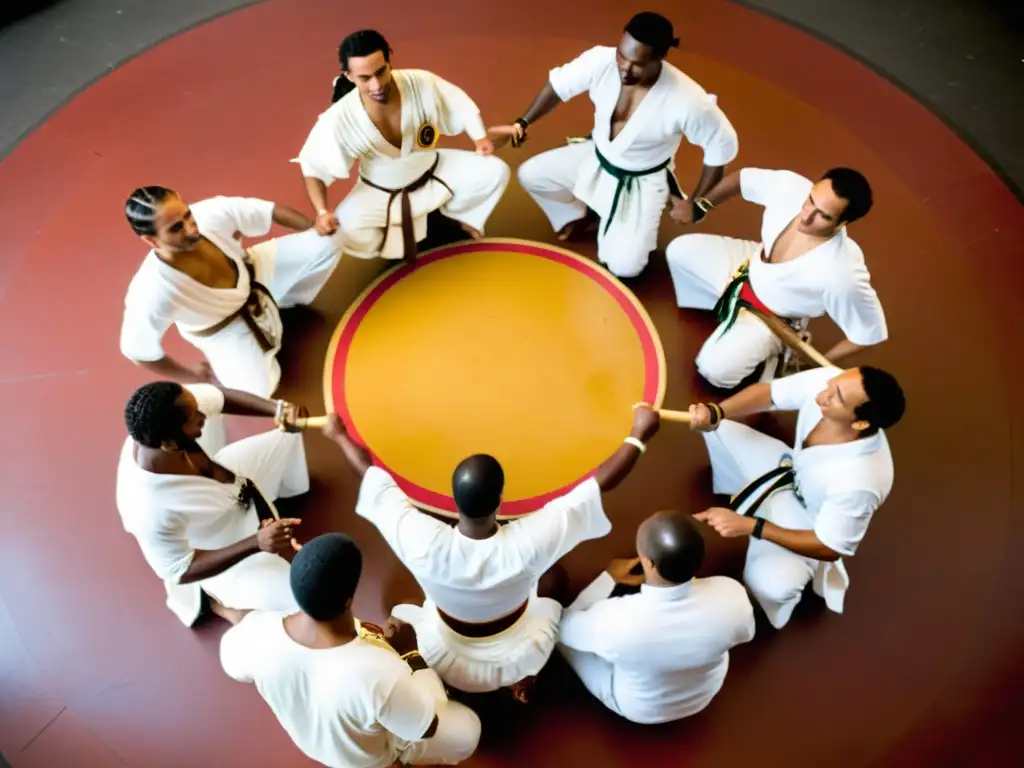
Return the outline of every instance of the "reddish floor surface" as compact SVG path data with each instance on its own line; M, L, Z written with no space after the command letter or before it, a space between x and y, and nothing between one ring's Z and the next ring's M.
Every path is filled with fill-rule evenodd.
M119 524L112 493L123 402L145 377L117 355L122 294L143 252L118 212L126 193L137 184L166 183L194 200L213 194L246 194L304 205L298 168L288 164L327 98L336 44L351 29L378 24L395 45L397 65L431 68L468 89L491 122L508 120L523 110L551 67L593 44L614 42L628 13L615 3L523 1L495 8L447 1L388 12L324 0L270 1L200 27L128 63L69 104L0 164L5 248L0 263L0 377L5 397L7 447L0 471L6 527L0 552L0 749L15 766L306 765L254 691L225 678L217 661L218 623L185 631L162 604L162 589ZM837 163L861 168L876 186L877 210L854 228L887 311L892 340L863 359L897 372L909 395L909 415L891 435L897 470L896 488L850 567L853 582L844 616L829 614L811 600L782 634L767 632L736 652L726 687L706 712L678 725L643 729L618 721L572 685L497 732L470 765L730 765L1005 764L1009 755L1024 676L1019 650L1024 640L1021 560L1007 551L1024 533L1014 474L1022 450L1020 401L1011 387L1022 373L1017 286L1024 277L1024 219L1019 205L985 165L927 111L862 66L801 33L721 0L675 5L651 3L681 22L685 48L672 59L718 96L742 137L739 164L789 168L812 176ZM634 477L608 499L616 530L566 558L576 587L613 556L628 554L636 523L656 508L696 509L710 502L706 455L698 439L667 425ZM303 506L308 532L342 528L359 538L370 564L357 608L366 619L381 619L383 602L410 590L410 582L375 533L352 515L355 486L336 455L313 434L308 439L315 488ZM312 311L291 314L282 394L318 407L324 349L336 321L378 267L347 260ZM702 393L691 364L709 321L674 307L663 258L634 287L661 332L669 364L668 407L682 407ZM489 226L495 235L550 240L540 214L514 182ZM537 125L528 151L539 151L588 126L588 105L580 100ZM736 202L711 216L705 231L756 237L759 210ZM707 571L735 572L742 551L712 539ZM700 158L683 152L680 173L691 180ZM836 331L819 322L817 340L826 345Z

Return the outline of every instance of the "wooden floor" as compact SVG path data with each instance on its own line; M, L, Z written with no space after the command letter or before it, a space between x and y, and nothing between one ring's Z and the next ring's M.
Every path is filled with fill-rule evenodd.
M289 163L328 97L338 40L353 29L377 25L393 43L396 67L426 67L460 84L477 100L488 122L507 122L523 111L551 68L594 44L614 44L629 13L619 4L527 0L501 10L448 0L395 12L322 0L271 0L201 26L142 55L83 92L1 163L0 362L7 446L0 466L5 532L0 549L0 749L15 768L26 766L307 766L253 689L233 683L219 671L217 623L186 631L163 605L162 589L119 522L112 495L125 399L146 377L119 356L117 342L124 291L144 251L120 215L125 194L140 184L165 184L194 200L217 194L250 195L305 206L298 166ZM685 46L670 58L717 96L741 136L738 164L791 169L812 177L834 164L862 169L876 190L876 210L851 230L865 252L888 318L892 340L862 359L897 373L908 394L908 414L890 434L896 465L895 488L850 567L852 583L844 616L832 615L810 600L783 633L765 632L734 654L726 686L707 711L683 723L645 729L616 720L555 668L551 695L511 722L491 722L487 742L470 766L723 766L1008 765L1024 674L1019 650L1024 640L1021 561L1009 553L1024 532L1019 485L1022 438L1019 284L1024 277L1024 218L1014 197L950 130L878 75L802 33L723 0L678 5L657 0L649 6L678 20ZM628 555L637 522L658 508L701 509L711 501L706 455L700 440L667 426L632 477L607 500L616 526L609 537L577 549L566 561L574 586L582 586L610 557ZM356 609L367 620L381 620L385 603L406 595L413 585L373 530L353 516L356 485L326 440L307 437L314 490L290 510L303 514L305 534L342 529L358 538L369 564ZM318 410L327 340L349 304L378 273L378 264L345 259L312 310L288 311L281 394ZM663 256L630 286L649 312L666 348L669 408L706 396L694 373L693 357L711 326L707 318L676 309ZM487 228L493 236L552 241L541 215L514 180ZM580 99L537 124L526 152L540 152L589 127L590 105ZM757 238L759 209L735 201L710 217L702 231ZM707 572L736 573L743 551L711 538ZM700 163L699 153L683 152L678 173L689 187ZM837 332L818 322L815 340L827 347ZM662 244L679 230L666 222Z

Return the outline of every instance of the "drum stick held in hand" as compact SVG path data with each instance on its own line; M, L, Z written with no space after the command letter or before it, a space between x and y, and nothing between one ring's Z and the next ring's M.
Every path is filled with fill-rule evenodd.
M689 423L691 420L691 414L687 411L682 411L663 409L659 409L659 418L663 421L668 421L682 423Z
M301 429L322 429L327 423L329 417L325 415L323 416L315 416L296 419L295 425Z

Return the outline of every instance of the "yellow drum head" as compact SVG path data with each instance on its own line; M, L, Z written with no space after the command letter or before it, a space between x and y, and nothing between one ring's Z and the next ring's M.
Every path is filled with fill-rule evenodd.
M456 515L449 482L459 461L475 453L489 453L500 461L507 477L501 517L526 515L585 479L620 445L632 425L632 405L641 400L660 407L665 387L664 356L658 336L643 307L627 289L598 265L561 249L527 241L486 240L440 248L420 257L414 266L404 266L382 275L357 299L341 321L332 340L325 369L325 397L328 410L338 411L353 437L368 447L377 465L390 472L416 505L432 511Z

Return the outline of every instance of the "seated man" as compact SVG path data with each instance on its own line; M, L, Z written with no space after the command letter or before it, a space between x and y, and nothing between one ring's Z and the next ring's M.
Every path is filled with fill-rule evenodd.
M614 561L567 609L561 622L559 650L589 691L611 710L633 722L644 724L663 723L688 717L704 710L723 685L729 665L729 648L753 639L755 628L752 605L743 586L728 577L693 578L704 558L704 541L689 515L659 511L639 526L636 539L638 558ZM618 585L638 584L640 593L617 597L612 595Z
M130 227L151 248L128 288L121 334L121 354L158 376L186 383L217 381L227 387L270 398L278 386L281 373L277 358L283 334L279 309L311 303L332 274L341 255L340 238L319 237L308 217L286 206L255 198L215 197L189 205L176 192L160 186L136 188L127 201L125 211ZM184 338L207 358L195 371L166 355L161 340L173 323ZM241 244L242 237L266 236L275 222L298 233L259 242L246 250Z
M872 191L866 179L857 171L845 168L830 169L816 182L789 171L746 168L727 176L696 203L701 216L736 195L764 207L760 242L703 234L680 235L668 245L666 255L679 307L713 310L720 323L696 357L697 370L710 384L727 390L738 386L763 363L765 381L774 378L783 349L782 343L760 319L740 309L748 306L788 321L799 331L804 331L809 318L829 315L846 336L824 355L833 363L864 347L884 342L888 336L885 318L859 246L848 234L847 227L867 214L872 206Z
M503 526L496 523L504 486L504 473L495 458L483 455L470 456L457 467L453 476L454 498L460 514L455 528L417 510L387 472L371 465L369 454L351 441L338 419L328 426L353 468L363 477L356 513L373 523L427 595L424 606L396 605L392 617L413 625L423 657L448 685L469 693L485 693L510 686L519 700L554 650L562 607L557 601L538 594L538 581L558 560L583 541L606 536L612 527L603 509L601 494L614 488L628 474L659 425L658 413L645 406L636 408L632 433L618 450L590 478L536 512Z
M471 238L482 238L485 225L508 184L511 169L500 159L492 155L494 149L475 103L461 88L424 69L392 69L392 48L376 30L362 30L346 36L339 48L341 75L335 82L332 106L320 115L295 160L300 166L310 201L316 213L316 229L323 234L333 234L340 225L346 254L360 258L415 259L417 243L426 240L428 215L436 211L456 221ZM328 187L340 179L348 179L356 162L359 166L358 180L333 212L328 209ZM440 136L454 136L464 132L474 141L476 152L436 147Z
M731 509L714 508L695 515L724 537L750 536L743 579L775 628L785 627L810 580L831 610L841 613L849 579L840 557L854 555L876 509L884 502L892 488L894 472L890 448L883 430L897 424L906 409L904 395L893 375L869 366L842 371L835 368L816 368L767 383L757 383L718 404L690 406L691 427L703 432L710 456L715 493L732 494ZM793 448L732 419L772 409L799 411Z
M362 555L356 544L344 534L335 533L314 537L293 559L290 582L300 613L253 611L222 637L220 656L223 668L232 679L254 684L295 744L308 757L332 768L388 768L399 760L406 765L457 764L471 757L482 733L480 720L468 707L448 700L441 681L414 649L414 642L404 638L410 649L403 648L400 636L384 634L380 629L353 618L352 601L361 575Z
M116 501L125 529L137 539L147 563L165 583L169 607L187 627L200 616L204 593L213 612L234 623L246 609L286 609L295 607L288 584L289 564L284 558L293 554L296 519L276 520L272 499L300 495L310 487L302 436L291 426L304 409L207 384L183 385L171 382L154 382L139 388L129 400L124 413L129 437L122 448L117 472ZM223 432L215 429L203 439L207 419L216 420L221 413L274 417L289 431L277 429L223 446Z

